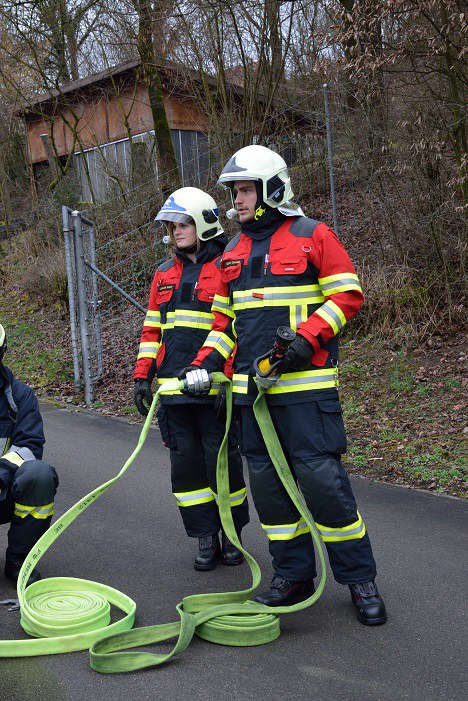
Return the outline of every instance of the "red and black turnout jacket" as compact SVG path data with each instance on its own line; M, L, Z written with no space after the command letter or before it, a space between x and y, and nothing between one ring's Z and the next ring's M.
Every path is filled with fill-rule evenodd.
M325 398L338 398L338 336L342 328L358 311L363 301L361 286L350 258L334 232L323 223L304 217L286 217L274 233L260 240L241 231L227 246L221 260L220 280L212 306L214 321L205 343L193 362L211 372L219 368L235 347L233 363L233 387L236 404L251 404L257 395L252 364L255 358L268 352L273 346L278 326L289 326L302 335L312 344L315 352L309 369L300 372L284 373L275 386L267 390L268 400L270 404L289 404Z
M211 307L220 281L220 268L221 256L227 241L226 236L220 236L203 243L195 264L181 251L158 267L151 286L148 308L143 327L134 377L147 379L151 382L157 377L159 384L176 377L185 366L189 365L201 347L211 343L209 336L214 317ZM176 392L171 395L162 395L161 400L163 404L173 403L212 402L215 397L199 398L191 398ZM222 360L219 369L229 372L229 368L224 366L235 344L231 344L228 353L225 349L220 350ZM211 396L217 394L219 388L215 387L210 391Z

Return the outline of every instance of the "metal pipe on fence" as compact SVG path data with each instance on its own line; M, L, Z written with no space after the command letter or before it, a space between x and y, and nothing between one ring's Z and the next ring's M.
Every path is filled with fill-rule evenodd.
M77 336L76 332L77 326L73 272L73 249L70 240L70 215L71 211L67 206L62 206L62 215L67 277L69 300L70 332L72 348L74 373L74 385L77 392L81 390L81 376Z
M328 83L323 84L326 121L327 145L328 149L329 175L331 194L334 229L335 233L338 235L339 233L335 193L333 167L332 142L330 114L328 96Z
M96 272L92 269L92 300L94 313L96 340L97 354L97 375L94 379L102 378L103 368L103 352L101 332L100 313L98 294L98 281ZM91 222L88 224L89 230L89 237L91 262L95 267L96 261L95 239L94 230L94 226Z
M78 299L82 356L82 361L84 384L85 405L90 405L93 400L93 393L91 371L91 354L89 341L88 312L86 295L85 272L82 232L82 224L80 214L77 210L71 213L74 228L76 275L77 279Z
M120 287L95 266L93 263L85 259L84 261L85 265L89 267L94 273L100 277L107 283L117 291L122 296L129 302L141 311L146 315L147 310L129 295Z

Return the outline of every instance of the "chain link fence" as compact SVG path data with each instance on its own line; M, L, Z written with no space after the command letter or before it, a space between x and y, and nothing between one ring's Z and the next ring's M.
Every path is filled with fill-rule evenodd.
M73 356L75 390L84 389L85 404L90 405L94 399L94 387L115 371L115 363L134 361L148 298L151 281L158 263L167 257L160 236L161 231L152 221L103 244L96 241L94 224L84 214L64 206L62 212L69 296L70 333Z

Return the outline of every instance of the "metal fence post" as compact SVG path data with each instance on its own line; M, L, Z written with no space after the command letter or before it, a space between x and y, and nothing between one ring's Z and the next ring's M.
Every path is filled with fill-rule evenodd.
M323 84L326 119L327 144L328 148L329 176L331 193L334 230L337 235L339 234L338 222L336 206L335 192L334 181L332 147L332 141L330 117L328 94L328 83Z
M91 354L89 340L88 313L88 305L86 297L85 265L84 260L81 217L79 211L73 211L71 215L72 217L74 231L75 253L76 272L78 296L78 302L80 322L80 328L84 385L85 405L90 405L93 400L93 393L91 371Z
M103 352L101 332L100 313L98 294L98 278L93 269L92 271L92 299L94 314L96 339L97 359L97 377L101 379L103 372ZM96 267L96 260L95 239L94 226L92 222L88 222L89 230L90 258L91 263Z
M71 211L67 206L62 206L62 217L66 264L69 300L70 330L73 357L74 377L74 385L77 392L81 390L81 376L77 337L77 329L76 306L74 287L74 266L73 262L74 258L74 245L72 246L70 240L70 235L73 230L70 230L70 215Z

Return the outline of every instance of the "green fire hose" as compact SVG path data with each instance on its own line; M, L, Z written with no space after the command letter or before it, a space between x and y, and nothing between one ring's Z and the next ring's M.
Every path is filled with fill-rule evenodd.
M272 423L262 388L253 406L254 412L278 475L311 532L321 560L321 578L315 593L306 600L292 606L276 607L273 614L269 607L248 600L260 583L261 573L257 562L240 544L231 515L228 464L228 434L232 411L232 385L222 373L213 373L212 382L226 384L227 410L225 435L219 453L217 471L218 504L224 531L231 542L243 552L252 574L252 586L242 591L187 596L176 606L180 621L132 630L137 605L131 598L109 586L86 580L63 577L48 578L26 586L30 573L50 546L89 505L111 487L129 468L145 443L159 394L183 388L183 381L172 380L163 384L156 393L135 449L117 475L84 497L59 518L39 540L27 556L19 575L17 591L21 612L21 626L33 639L0 641L0 657L21 657L54 654L89 649L91 666L94 670L105 673L125 672L160 665L184 650L189 644L194 634L211 642L235 646L261 645L275 640L280 635L279 614L297 612L313 604L321 596L325 583L325 564L319 535L294 481ZM133 648L173 639L177 640L171 652L164 654L148 652L121 652ZM111 625L111 605L120 609L124 615Z

